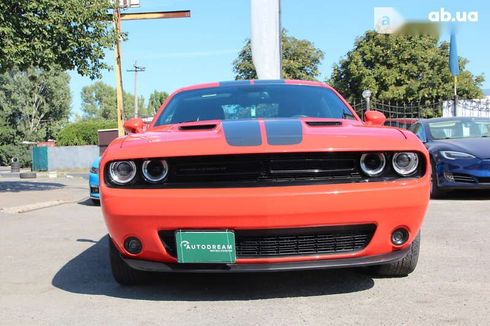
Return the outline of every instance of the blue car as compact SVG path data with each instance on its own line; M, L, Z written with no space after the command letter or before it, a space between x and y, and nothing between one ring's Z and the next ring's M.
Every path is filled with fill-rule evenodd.
M410 128L426 146L430 153L432 169L432 180L431 195L434 199L443 196L447 190L462 189L490 189L490 119L474 117L455 117L451 118L440 118L419 120Z
M99 184L99 169L100 157L98 157L92 164L89 175L90 198L96 204L100 203Z

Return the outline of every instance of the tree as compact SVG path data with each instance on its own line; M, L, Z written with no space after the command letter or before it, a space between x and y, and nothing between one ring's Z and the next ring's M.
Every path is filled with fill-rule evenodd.
M319 65L324 57L324 53L319 49L315 48L314 44L307 40L301 40L288 35L283 29L282 40L282 68L283 78L290 79L315 80L320 75ZM237 58L233 63L233 70L236 74L235 79L257 79L257 74L252 60L251 41L247 39Z
M54 70L46 70L30 68L25 71L15 69L0 75L0 127L1 131L0 144L17 144L22 141L39 141L54 138L61 127L67 121L70 110L71 97L69 86L69 75L65 72Z
M99 120L95 119L85 120L75 122L68 125L60 131L57 140L57 145L64 146L89 145L98 145L98 130L105 129L117 128L117 124L116 121Z
M166 92L154 90L150 95L148 102L147 108L147 112L149 116L152 116L156 114L160 107L169 95Z
M356 40L354 48L339 63L334 66L332 76L328 82L349 100L359 99L363 91L369 89L372 93L372 99L380 101L397 101L401 102L422 101L435 101L451 99L453 95L453 80L448 67L449 57L448 42L439 43L436 35L417 33L401 33L386 35L369 31ZM460 71L458 90L458 95L462 98L477 98L482 96L480 88L484 79L482 75L475 76L465 68L468 62L465 58L459 57Z
M101 76L100 71L109 67L102 61L105 55L104 49L112 49L116 36L112 26L112 18L108 11L112 7L111 0L88 1L84 0L45 0L41 1L15 0L1 0L0 5L0 72L5 72L15 67L21 70L25 70L32 66L48 70L56 66L64 70L71 70L76 69L79 74L89 76L93 78Z
M89 119L98 119L117 120L117 109L116 92L115 88L100 81L98 81L91 85L83 87L81 93L83 117ZM131 118L134 114L134 97L131 93L124 92L123 98L124 110L124 119ZM141 109L145 109L144 104L144 97L139 97L138 102ZM143 110L140 114L141 116L145 116L146 112Z

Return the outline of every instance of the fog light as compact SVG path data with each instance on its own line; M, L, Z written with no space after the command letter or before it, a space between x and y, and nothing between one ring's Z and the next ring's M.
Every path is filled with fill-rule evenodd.
M127 251L132 254L136 254L140 253L142 249L142 245L140 240L134 237L129 237L131 238L127 238L124 243L124 246Z
M452 182L454 182L454 177L452 173L445 171L444 173L444 177L447 181Z
M393 244L398 246L402 245L408 240L409 236L409 234L407 230L403 228L398 228L400 229L397 229L392 233L391 240Z

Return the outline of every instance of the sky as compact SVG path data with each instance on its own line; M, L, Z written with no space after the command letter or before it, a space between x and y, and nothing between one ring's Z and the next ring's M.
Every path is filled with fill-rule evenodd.
M250 0L140 0L141 7L126 12L186 10L191 10L191 18L132 21L123 21L122 28L128 35L128 40L122 44L122 61L124 90L133 93L133 73L126 72L136 62L147 69L138 76L138 92L147 99L154 90L171 92L181 87L199 83L234 79L232 64L245 40L250 37ZM448 0L444 1L432 0L379 0L281 0L282 27L288 30L289 34L297 38L309 40L326 54L320 68L321 74L319 79L323 81L329 77L333 66L353 47L355 39L369 29L373 29L373 13L375 7L392 7L407 20L427 20L431 12L441 12L441 8L456 16L456 12L477 12L479 21L459 23L457 36L458 46L458 55L467 58L470 62L466 67L474 74L484 74L486 78L483 88L490 88L490 41L490 0ZM72 96L72 113L80 113L81 100L80 93L82 88L95 82L74 72L70 72L71 80L70 85ZM105 71L101 80L107 84L115 85L114 71ZM106 62L110 65L114 65L114 55L112 51L107 51ZM441 40L449 40L449 31L441 33Z

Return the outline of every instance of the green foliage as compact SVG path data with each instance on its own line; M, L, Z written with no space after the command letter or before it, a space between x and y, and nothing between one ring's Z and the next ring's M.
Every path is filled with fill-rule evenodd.
M112 18L108 11L112 7L111 0L88 1L84 0L1 0L0 5L0 72L5 72L16 67L21 70L25 70L32 66L48 70L56 66L64 70L76 70L79 74L95 78L100 78L100 71L109 67L102 61L105 55L104 49L112 49L116 36L112 26Z
M415 33L402 33L387 35L377 33L373 31L369 31L356 40L354 48L334 67L332 75L328 82L350 101L360 98L363 90L371 89L373 99L379 101L396 101L401 102L422 101L435 101L451 99L453 95L453 80L448 67L449 56L448 43L444 42L439 45L437 36L428 34ZM465 68L469 60L460 57L459 61L461 74L458 79L458 95L462 98L478 98L482 96L480 88L484 80L483 76L474 76Z
M314 44L307 40L301 40L288 35L283 29L282 42L282 73L284 79L314 80L320 75L319 65L324 57L324 53L319 49L315 48ZM239 53L238 57L233 63L233 70L236 74L235 79L257 79L257 74L252 60L251 41L248 39Z
M83 117L89 119L96 119L117 120L117 105L116 92L115 88L100 81L82 88L81 92ZM131 93L124 92L123 103L123 110L125 119L133 117L134 113L134 97ZM140 97L138 101L140 110L139 115L144 116L147 114L143 97Z
M154 90L150 95L148 102L147 108L147 112L149 116L154 116L152 115L156 114L160 107L169 95L168 93L160 91Z
M23 141L40 141L55 138L62 125L66 123L69 115L71 98L69 86L69 74L56 70L45 71L40 69L29 68L25 72L14 69L0 75L0 145L9 144L17 145Z
M18 159L22 167L27 167L31 165L31 152L30 147L26 145L21 145L5 144L0 146L0 166L11 166L11 159L15 157Z
M106 129L117 128L117 121L97 120L80 120L82 121L75 122L68 125L60 131L57 140L57 145L62 146L89 145L98 145L98 135L97 131L102 129Z

